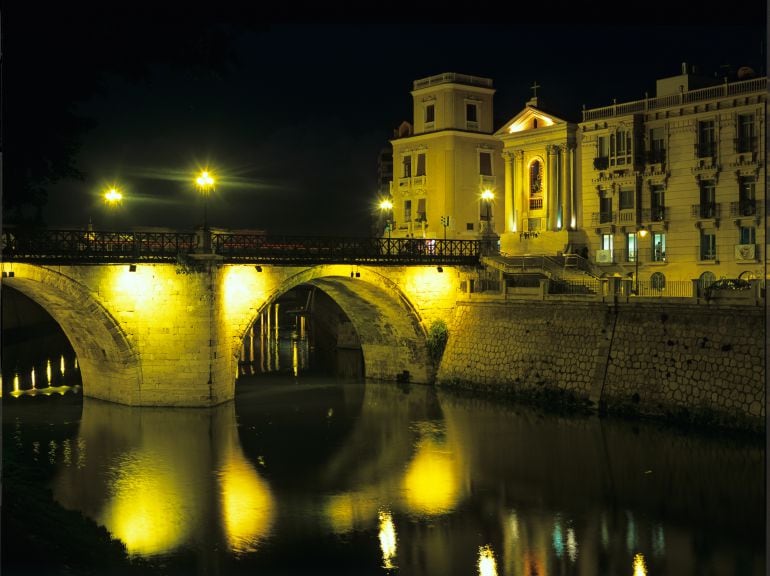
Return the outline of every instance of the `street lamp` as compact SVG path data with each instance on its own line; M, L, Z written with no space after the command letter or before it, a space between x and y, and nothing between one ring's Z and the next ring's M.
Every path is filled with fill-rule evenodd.
M489 189L485 189L481 195L482 200L484 200L486 204L486 210L487 232L491 232L491 203L494 198L494 193Z
M207 170L203 170L197 178L195 182L198 189L203 196L204 201L203 212L203 248L206 253L210 250L210 238L207 220L207 207L208 197L210 193L214 188L215 181L211 173Z
M391 237L391 217L392 213L393 205L391 201L387 199L382 200L379 206L382 212L387 212L386 228L388 235L388 239L392 238Z
M114 187L113 187L104 193L104 197L105 201L108 205L116 205L121 203L123 197L121 192Z
M644 226L642 226L636 230L635 235L634 245L635 252L634 256L635 264L635 284L634 293L639 296L639 265L640 255L639 238L645 238L648 232Z

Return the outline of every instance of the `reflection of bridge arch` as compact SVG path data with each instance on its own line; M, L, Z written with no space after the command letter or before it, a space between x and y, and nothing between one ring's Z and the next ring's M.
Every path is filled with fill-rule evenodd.
M320 289L336 302L350 320L359 338L364 359L365 375L370 378L389 379L407 369L413 382L428 382L431 378L430 361L427 351L425 330L419 313L409 299L390 279L370 268L366 268L365 279L340 275L340 266L321 265L304 269L288 276L278 285L263 305L259 307L236 337L237 343L233 356L237 362L243 341L255 321L281 296L299 285L308 285Z
M84 385L84 393L93 397L129 404L139 403L142 380L142 372L139 360L122 327L106 308L93 297L88 287L61 273L49 268L23 264L14 264L14 276L3 278L3 285L16 290L39 304L59 325L67 337L77 356Z

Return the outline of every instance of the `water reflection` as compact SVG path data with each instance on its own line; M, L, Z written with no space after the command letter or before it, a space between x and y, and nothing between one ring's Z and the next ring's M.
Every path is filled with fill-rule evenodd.
M427 387L314 380L300 385L291 379L240 383L236 401L211 409L163 409L133 408L84 398L78 434L61 442L35 438L37 453L59 468L53 483L54 496L67 507L83 511L124 541L130 552L167 566L183 555L195 555L202 565L223 573L313 573L313 561L362 575L397 569L405 574L510 575L678 574L697 576L708 572L751 576L764 574L763 447L674 434L649 425L548 416L455 397Z

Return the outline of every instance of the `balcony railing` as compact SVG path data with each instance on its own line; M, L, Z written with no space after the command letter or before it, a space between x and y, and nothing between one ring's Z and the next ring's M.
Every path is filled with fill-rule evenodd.
M654 98L651 98L582 111L583 122L650 111L713 99L752 93L766 93L768 89L767 77L753 79L731 83L726 83L711 87Z
M615 213L608 211L602 212L596 212L592 213L592 225L596 226L597 225L613 223L615 217Z
M642 210L642 220L645 222L650 222L667 221L669 218L669 211L667 207L659 206L651 208L646 208Z
M731 217L745 217L756 216L761 213L761 203L754 199L746 199L730 203L730 213Z
M691 205L691 217L697 219L713 219L720 218L721 208L719 203L709 202L711 203L703 203Z
M543 198L541 197L531 197L529 200L529 209L532 210L539 210L543 208Z

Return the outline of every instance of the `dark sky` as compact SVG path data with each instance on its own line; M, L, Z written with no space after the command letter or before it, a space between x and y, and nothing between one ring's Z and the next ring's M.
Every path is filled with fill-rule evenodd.
M75 155L85 180L64 179L49 185L44 217L49 226L84 226L91 219L95 228L158 226L189 229L201 223L203 206L193 184L195 170L207 165L215 171L219 183L208 204L209 224L232 228L258 228L277 233L366 234L375 197L378 153L402 120L411 120L411 86L414 79L449 71L489 77L494 79L496 128L519 111L531 95L530 85L537 80L540 96L556 114L579 121L581 106L595 107L654 95L655 79L679 73L681 62L693 63L709 74L748 65L765 74L766 10L757 2L751 11L739 16L689 21L684 11L666 20L643 20L633 27L605 19L579 19L578 11L546 20L546 16L509 15L464 21L402 23L391 18L381 22L330 18L295 20L288 12L277 16L256 11L165 13L132 5L121 10L75 11L41 20L34 10L3 14L4 117L11 128L4 130L4 172L13 169L14 134L36 120L61 109L93 121ZM108 211L99 195L112 182L125 193L124 205Z

